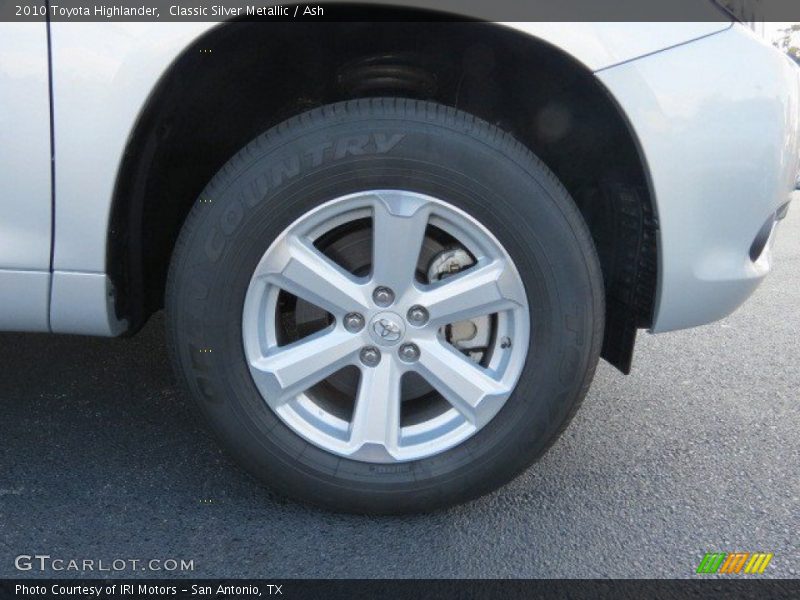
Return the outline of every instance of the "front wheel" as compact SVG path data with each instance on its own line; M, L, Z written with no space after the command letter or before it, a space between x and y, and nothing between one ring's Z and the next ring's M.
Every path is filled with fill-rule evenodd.
M470 499L502 485L536 459L557 437L585 395L598 358L603 326L603 301L600 268L586 225L564 188L530 152L506 134L465 113L434 104L396 99L372 99L326 106L293 118L260 136L229 161L206 188L186 221L173 257L167 291L169 334L175 362L197 403L228 450L267 485L304 500L341 511L388 513L428 510Z

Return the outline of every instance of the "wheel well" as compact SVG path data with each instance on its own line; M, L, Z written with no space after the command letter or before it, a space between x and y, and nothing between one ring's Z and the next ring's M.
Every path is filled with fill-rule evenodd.
M624 116L590 71L547 43L490 23L414 22L324 23L230 22L210 30L177 58L154 90L128 142L115 189L108 243L108 270L117 289L117 316L127 318L134 332L162 305L165 279L173 246L185 217L205 185L231 156L259 133L301 111L335 101L366 96L403 96L436 101L470 112L515 135L550 167L575 199L593 235L603 269L607 300L606 331L602 356L628 373L637 328L652 326L656 278L656 219L645 165Z

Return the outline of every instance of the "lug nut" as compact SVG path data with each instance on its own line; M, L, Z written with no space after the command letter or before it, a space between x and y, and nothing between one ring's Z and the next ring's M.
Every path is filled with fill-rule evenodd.
M394 301L395 296L393 291L389 288L384 286L380 286L374 289L373 295L373 299L378 306L385 307L391 305Z
M421 326L428 322L429 316L428 311L423 307L419 305L415 305L410 308L407 314L408 321L412 324L417 326Z
M360 359L364 365L370 367L374 367L378 365L381 359L381 354L377 347L372 346L368 346L363 348L360 352Z
M359 313L348 313L344 318L344 325L346 330L352 333L355 333L359 331L364 327L365 323L364 317Z
M402 360L406 362L414 362L419 359L420 353L419 347L412 343L400 345L399 351L399 355Z

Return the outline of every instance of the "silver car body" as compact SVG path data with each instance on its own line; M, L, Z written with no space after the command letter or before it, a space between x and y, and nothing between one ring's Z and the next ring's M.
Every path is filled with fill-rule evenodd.
M660 226L658 291L652 330L658 332L700 325L726 316L745 300L769 271L769 251L753 262L747 251L762 226L788 199L798 172L800 68L738 24L711 21L703 23L510 23L504 24L560 48L594 73L625 114L646 162ZM113 288L108 276L107 251L112 198L126 144L152 90L179 54L215 23L55 23L50 24L52 90L48 70L48 32L45 23L0 23L0 217L0 329L115 336L127 328L115 318Z

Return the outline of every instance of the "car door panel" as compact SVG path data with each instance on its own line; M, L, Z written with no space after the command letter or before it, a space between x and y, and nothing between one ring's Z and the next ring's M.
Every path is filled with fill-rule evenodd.
M51 153L47 27L45 21L20 23L0 23L0 146L0 306L0 329L48 330L48 313L52 220Z

